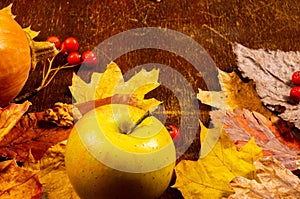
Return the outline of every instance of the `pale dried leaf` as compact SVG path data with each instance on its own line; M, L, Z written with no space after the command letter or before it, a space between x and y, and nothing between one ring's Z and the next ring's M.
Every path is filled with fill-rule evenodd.
M231 182L231 186L236 193L229 196L229 199L238 199L242 198L255 199L289 199L300 198L300 181L298 177L294 175L291 171L287 169L279 162L273 157L269 156L270 157L264 157L260 159L254 163L257 170L257 180L250 180L246 178L242 177L238 177L234 178Z
M144 85L140 87L135 90L131 97L131 99L134 99L134 106L138 107L142 109L147 110L151 112L153 112L162 102L155 99L156 98L144 99L145 94L159 86L159 84L154 82L153 83L149 83Z
M228 109L230 110L233 108L224 102L226 102L226 93L222 91L206 91L199 88L198 87L197 100L198 98L201 102L201 103L220 109L220 110L224 110ZM234 107L236 107L235 105Z
M135 97L139 98L143 98L145 94L156 88L160 84L157 82L159 75L159 70L155 70L155 69L150 72L148 72L144 69L141 70L141 71L136 74L131 78L127 81L121 84L118 84L115 89L115 93L120 94L126 94L135 93L136 91L136 89L144 88L144 92L140 92L139 91L140 95ZM146 87L144 86L147 85Z
M289 102L289 92L293 85L291 83L291 79L293 72L300 70L300 52L284 52L280 50L275 51L260 49L250 49L240 44L236 44L232 47L237 57L237 62L239 70L243 73L243 76L254 80L257 92L261 99L264 105L273 111L280 111L279 116L283 119L294 124L298 128L300 129L300 104L294 104Z

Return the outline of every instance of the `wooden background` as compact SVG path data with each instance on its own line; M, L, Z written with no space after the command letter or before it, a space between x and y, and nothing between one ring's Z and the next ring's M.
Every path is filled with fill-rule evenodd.
M53 0L49 1L41 0L1 0L0 9L14 2L13 13L17 15L16 20L24 27L31 26L33 30L39 30L40 34L35 40L44 40L50 35L58 35L62 40L69 36L75 36L79 40L81 52L93 48L106 39L116 34L130 29L142 27L161 27L178 31L192 38L206 49L219 69L229 72L233 71L236 67L235 57L231 47L234 42L240 43L250 48L280 49L286 51L296 51L300 49L299 37L300 24L299 1L295 0L193 0L163 0L159 2L147 0L69 0ZM171 53L160 50L148 49L128 53L114 60L120 67L124 73L135 66L147 63L159 63L168 65L183 75L196 93L198 88L207 89L206 85L198 71L192 65L182 58ZM60 72L52 83L45 89L29 100L33 103L29 111L41 111L52 106L56 102L73 103L68 87L71 83L73 69ZM182 113L176 95L169 89L162 86L148 95L163 101L165 112L158 112L158 117L166 117L166 122L179 125L182 114L188 114L192 117L196 110L191 110L186 113ZM182 154L179 159L197 159L199 148L199 130L198 126L191 128L185 126L181 128L183 136L180 141L180 145L187 141L192 142L187 151L177 146L177 150ZM22 93L25 93L39 86L41 68L39 67L31 75ZM199 104L201 120L207 125L209 120L207 114L211 107ZM182 198L179 192L169 188L161 198ZM170 74L168 79L163 81L177 82L175 77ZM214 88L218 88L218 82Z

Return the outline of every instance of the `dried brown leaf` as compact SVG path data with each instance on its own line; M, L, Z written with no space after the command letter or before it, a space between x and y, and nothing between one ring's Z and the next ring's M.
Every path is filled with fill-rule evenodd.
M70 132L72 128L67 128L59 127L53 124L44 121L44 112L37 112L33 113L29 113L21 117L20 121L6 134L0 143L0 157L13 158L19 161L24 162L28 157L30 151L36 160L40 159L47 150L50 147L62 141L67 139Z
M239 70L242 72L243 76L254 80L257 92L261 99L264 105L272 111L279 112L279 116L286 121L293 123L300 130L300 104L291 103L289 99L289 92L293 85L291 83L291 77L294 72L300 70L300 52L284 52L279 50L275 51L260 49L250 49L240 44L233 45L233 49L237 57L237 62Z

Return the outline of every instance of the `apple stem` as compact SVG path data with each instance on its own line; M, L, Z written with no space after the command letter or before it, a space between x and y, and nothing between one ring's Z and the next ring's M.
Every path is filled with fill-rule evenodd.
M151 114L148 110L135 124L135 125L128 130L126 134L128 135L132 133L133 132L135 128L137 128L138 125L145 119L150 116L151 116Z

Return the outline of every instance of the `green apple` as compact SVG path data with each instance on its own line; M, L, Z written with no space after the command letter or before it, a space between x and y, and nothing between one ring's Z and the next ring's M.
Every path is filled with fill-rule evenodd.
M121 104L109 104L97 108L84 115L75 125L68 139L67 147L65 157L65 162L68 175L71 183L78 194L82 198L91 199L95 198L106 199L113 199L118 198L127 199L142 198L140 199L157 198L168 188L171 179L176 159L175 147L171 138L167 130L161 122L153 116L148 116L146 111L129 105Z

